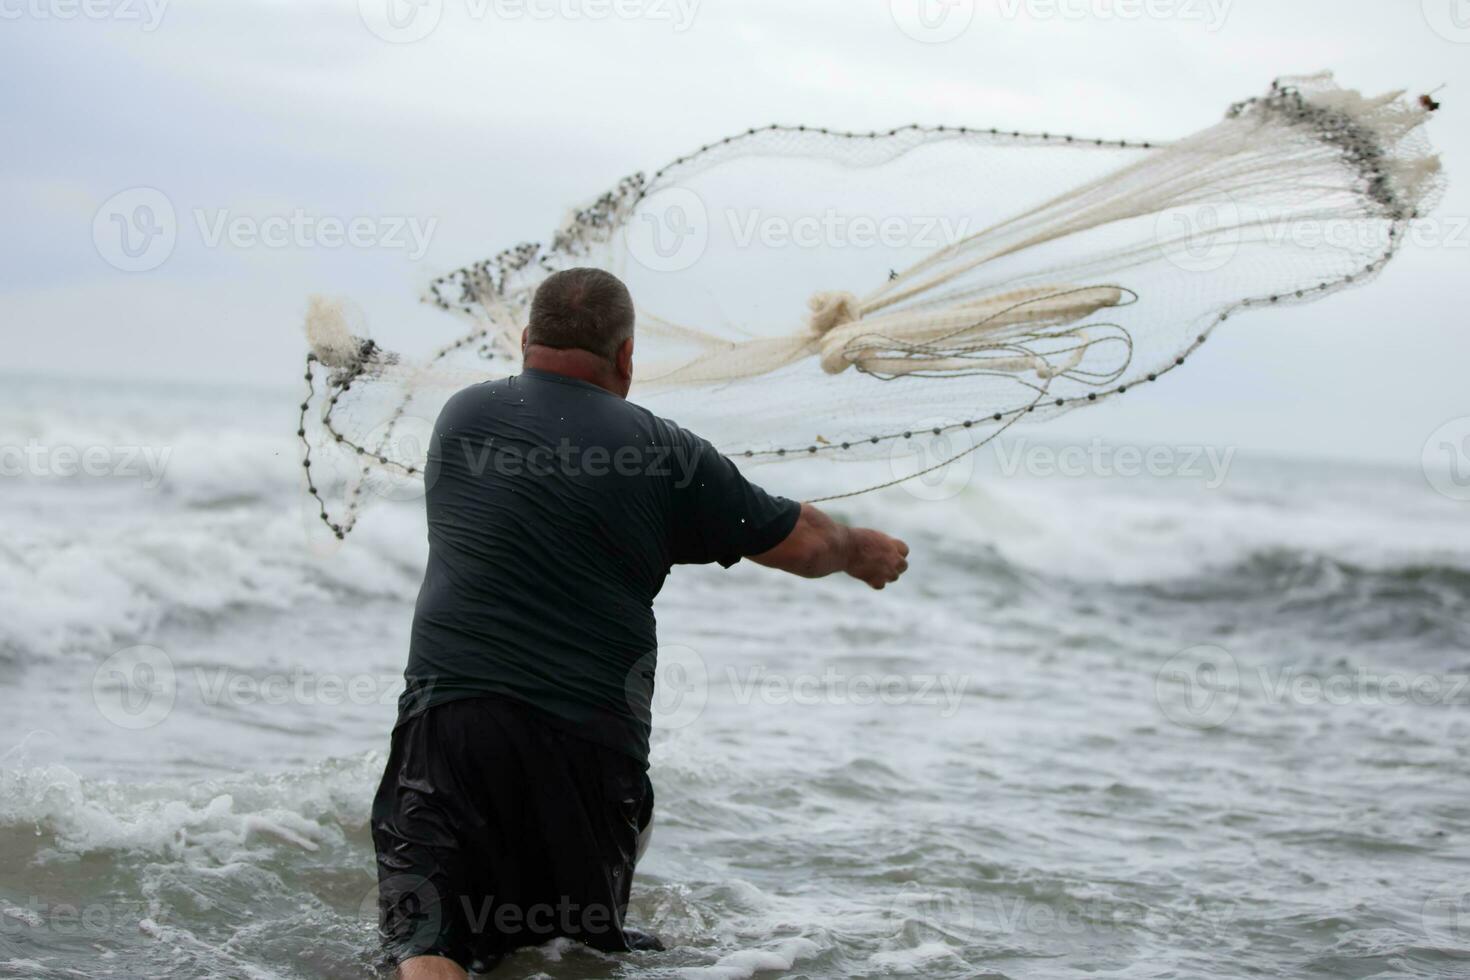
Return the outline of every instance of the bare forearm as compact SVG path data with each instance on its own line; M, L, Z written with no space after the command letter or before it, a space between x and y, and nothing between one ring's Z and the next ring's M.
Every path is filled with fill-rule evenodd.
M814 505L803 503L801 516L793 534L799 534L806 539L806 545L794 562L795 567L783 570L808 578L818 578L845 571L849 564L855 538L851 529L833 519Z
M851 575L878 589L898 578L907 567L908 548L904 543L875 530L849 527L836 521L814 505L803 503L801 514L791 534L777 547L753 558L756 562L807 578L818 578L841 572Z

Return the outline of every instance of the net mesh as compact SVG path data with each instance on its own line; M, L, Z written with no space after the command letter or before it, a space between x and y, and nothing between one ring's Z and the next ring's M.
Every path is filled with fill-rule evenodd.
M627 281L638 308L633 399L707 437L738 462L810 469L821 499L860 493L913 475L831 465L840 461L886 459L920 439L939 440L930 469L983 445L1016 423L1042 420L1157 380L1184 364L1219 324L1252 309L1310 301L1373 278L1396 251L1409 223L1429 210L1443 188L1439 165L1421 128L1434 103L1393 94L1366 98L1323 75L1277 80L1264 95L1232 105L1219 123L1177 142L1106 140L1072 135L916 124L869 134L773 124L704 146L649 175L635 174L569 216L547 243L526 243L432 281L425 299L466 322L459 336L420 356L390 353L367 339L344 305L314 299L308 314L308 393L300 412L308 485L326 524L340 537L352 529L367 498L403 492L422 472L431 423L445 399L461 386L518 371L520 338L535 287L552 271L585 264L606 268Z

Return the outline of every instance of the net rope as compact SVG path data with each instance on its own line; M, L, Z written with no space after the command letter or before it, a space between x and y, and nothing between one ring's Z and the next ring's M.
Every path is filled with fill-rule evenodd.
M447 396L466 385L515 373L531 296L542 278L559 269L594 264L624 277L638 306L634 399L704 435L737 461L813 468L822 501L862 493L943 467L1011 428L1123 394L1181 367L1220 324L1243 312L1315 300L1373 279L1397 251L1410 222L1427 213L1442 192L1443 176L1421 126L1436 104L1394 93L1367 98L1320 75L1276 80L1264 95L1235 103L1215 125L1175 142L1117 140L967 127L911 125L869 134L773 124L710 143L647 176L636 173L570 214L547 243L524 243L431 281L425 301L468 322L456 338L418 357L383 350L341 304L314 297L307 313L307 386L298 428L307 486L324 523L340 538L352 530L367 499L422 477L431 421ZM844 486L838 461L891 459L897 445L964 435L925 469ZM793 230L818 232L795 245Z

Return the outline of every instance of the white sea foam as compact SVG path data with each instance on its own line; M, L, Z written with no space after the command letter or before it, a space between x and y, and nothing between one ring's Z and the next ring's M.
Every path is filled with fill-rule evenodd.
M879 973L909 975L920 973L943 963L961 960L959 954L952 948L939 941L922 943L908 948L878 951L870 956L868 961Z
M1412 473L1328 464L1293 463L1259 459L1238 461L1229 482L1213 490L1178 480L1006 477L978 470L954 499L939 503L918 498L901 486L832 504L832 508L897 534L921 534L962 547L990 548L1012 565L1051 576L1119 582L1166 581L1234 565L1259 553L1284 549L1325 556L1376 570L1431 564L1470 569L1470 541L1462 533L1463 517L1454 503L1427 491Z
M375 752L354 759L329 761L312 769L267 776L248 774L228 779L193 782L127 783L83 778L64 766L0 770L0 827L31 827L45 838L45 847L37 854L42 860L101 852L147 855L171 860L217 864L235 862L281 848L314 851L329 843L340 843L345 829L361 828L384 760Z
M142 642L166 618L218 616L235 610L281 610L333 600L342 595L409 600L417 589L425 547L420 516L385 507L383 514L351 539L352 546L314 555L307 547L309 526L296 514L252 509L227 512L187 512L144 523L118 522L104 529L95 525L65 528L12 526L0 556L0 643L36 657L80 648L105 654L128 642Z
M802 938L791 938L765 948L742 950L722 956L712 965L681 970L678 975L688 978L701 978L705 980L748 980L760 973L770 971L787 971L793 969L798 961L818 956L822 948L810 939Z
M1452 924L1412 922L1427 900L1454 909L1464 896L1448 856L1466 824L1463 705L1381 707L1243 695L1228 723L1206 731L1173 722L1158 704L1158 680L1175 638L1246 622L1233 605L1214 619L1194 601L1114 613L1117 604L1092 600L1115 585L1206 578L1279 550L1395 573L1357 605L1353 592L1323 615L1333 656L1354 662L1419 629L1454 662L1466 553L1460 509L1394 473L1240 462L1221 488L1156 481L999 477L983 471L950 503L929 503L899 489L833 504L833 510L911 538L913 572L880 596L838 577L797 587L765 568L679 569L658 603L663 641L696 646L710 669L709 705L689 728L655 733L652 775L659 797L658 832L634 889L635 919L670 939L670 955L618 958L615 969L637 977L883 974L964 977L997 955L1018 978L1107 969L1129 976L1154 964L1200 976L1262 971L1320 947L1325 922L1343 949L1424 961L1427 972L1454 976ZM422 507L376 503L344 545L324 534L302 486L289 417L142 397L115 410L37 408L26 425L52 440L167 439L176 451L159 492L107 481L29 478L14 482L0 528L0 644L11 745L33 728L56 732L57 766L36 737L0 759L0 888L17 930L47 929L49 910L115 888L117 923L78 954L51 955L47 934L27 935L0 975L56 977L109 953L114 977L369 976L374 953L372 849L365 824L382 763L392 704L216 704L184 696L226 667L254 677L293 669L395 675L425 551ZM725 666L790 673L947 671L974 676L961 711L947 718L920 706L795 705L736 700ZM125 735L99 714L89 679L106 653L159 634L177 663L180 698L165 723ZM600 975L601 961L559 943L517 961L549 977ZM1285 609L1257 626L1299 647L1317 635ZM1241 670L1293 665L1300 649L1256 651L1240 640ZM1296 886L1304 875L1336 887L1305 897ZM1232 956L1190 959L1214 944ZM1349 909L1342 895L1372 896Z

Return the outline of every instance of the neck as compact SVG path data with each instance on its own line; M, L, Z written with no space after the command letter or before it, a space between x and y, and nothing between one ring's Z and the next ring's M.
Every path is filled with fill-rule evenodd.
M628 380L621 377L613 363L589 351L578 349L559 349L531 343L524 350L524 368L543 371L560 375L592 384L625 399L630 386Z

